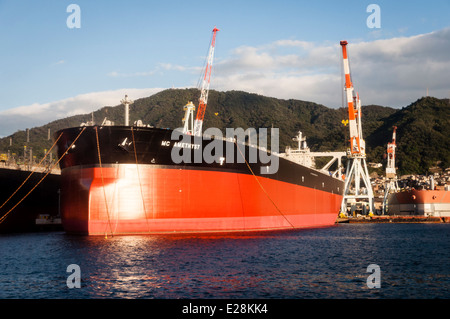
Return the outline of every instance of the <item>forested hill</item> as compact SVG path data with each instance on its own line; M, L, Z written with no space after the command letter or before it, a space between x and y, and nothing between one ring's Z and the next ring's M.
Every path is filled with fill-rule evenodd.
M392 138L392 127L397 125L397 157L396 161L401 172L406 173L426 173L429 168L439 165L443 169L450 167L450 103L449 99L439 99L432 97L424 97L406 107L401 109L382 119L382 124L367 136L367 142L375 154L378 147L386 147L380 142Z
M308 145L315 151L347 150L348 128L340 122L348 117L346 108L333 109L315 103L297 100L283 100L240 91L221 92L212 90L209 93L208 103L203 128L216 127L222 129L224 133L226 128L265 128L275 127L280 129L280 152L288 145L296 146L292 139L300 130L307 138ZM450 106L448 100L429 97L421 99L402 109L371 105L363 106L363 134L367 144L368 162L382 162L387 143L392 140L392 126L397 126L397 164L401 173L424 173L438 162L443 168L450 167ZM143 123L163 128L174 128L181 127L184 114L183 107L189 100L197 104L199 93L198 89L168 89L146 98L138 99L130 106L130 123L140 119ZM23 146L27 144L33 148L33 154L40 158L44 153L44 149L51 148L52 142L47 140L48 128L53 133L60 129L75 126L91 120L92 113L64 118L30 130L30 142L26 143L26 132L21 131L0 140L0 152L5 153L8 149L12 153L23 154ZM100 125L105 117L120 126L124 121L124 109L122 105L111 107L104 107L93 113L94 121ZM9 146L11 136L14 144Z

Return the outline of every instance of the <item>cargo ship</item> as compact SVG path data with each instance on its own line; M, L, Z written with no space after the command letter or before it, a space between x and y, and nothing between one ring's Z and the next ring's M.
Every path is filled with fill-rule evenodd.
M180 134L178 139L173 139L174 130L137 125L129 126L105 125L85 126L62 129L54 135L60 137L57 144L61 171L61 213L63 228L69 233L91 235L108 235L174 233L223 232L275 230L328 226L335 224L342 198L343 180L328 173L300 164L288 156L282 156L246 143L239 143L230 139ZM222 146L224 153L216 155L215 161L195 160L195 156L212 147L212 143ZM276 172L268 174L268 163L261 160L265 156L271 156L279 162ZM181 150L192 150L191 159L180 162L172 156ZM256 160L250 154L258 154Z
M214 27L202 83L196 119L194 124L193 111L195 107L192 102L185 105L184 127L174 130L150 127L138 121L130 127L128 113L130 101L126 98L120 102L125 106L125 121L122 127L104 120L100 126L89 123L81 127L67 128L56 133L61 172L62 189L61 200L62 222L66 232L91 235L253 231L291 229L334 225L342 199L343 181L325 172L311 168L289 159L294 156L283 157L260 146L231 137L223 138L221 132L212 136L202 131L203 120L207 103L216 36L219 29ZM268 157L274 161L269 165Z

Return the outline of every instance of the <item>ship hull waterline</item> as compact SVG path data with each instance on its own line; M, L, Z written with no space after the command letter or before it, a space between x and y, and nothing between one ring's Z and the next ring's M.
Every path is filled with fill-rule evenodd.
M76 147L68 148L80 129L65 129L58 145L60 155L66 155L60 165L62 169L61 212L63 227L67 233L89 235L116 235L173 233L242 232L334 226L342 199L343 182L327 175L280 158L280 167L277 174L260 175L260 162L250 170L246 163L240 164L221 163L190 165L175 165L170 158L171 147L165 147L171 131L151 128L133 131L131 136L128 127L105 127L95 133L92 127L77 140ZM129 154L117 153L116 148L128 133L128 141L135 140L136 148L129 146ZM98 150L103 162L98 161L95 143L99 140Z

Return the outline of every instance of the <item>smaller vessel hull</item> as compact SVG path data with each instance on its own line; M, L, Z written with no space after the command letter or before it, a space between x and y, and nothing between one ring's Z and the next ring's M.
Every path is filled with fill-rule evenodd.
M388 195L388 214L393 215L423 215L441 217L450 217L450 192L443 190L415 190L411 190L394 193Z
M77 166L66 168L62 173L63 186L62 201L62 219L66 232L91 235L171 233L178 232L183 233L273 230L329 226L335 223L342 195L259 176L218 170L192 169L160 165L111 164L106 166Z

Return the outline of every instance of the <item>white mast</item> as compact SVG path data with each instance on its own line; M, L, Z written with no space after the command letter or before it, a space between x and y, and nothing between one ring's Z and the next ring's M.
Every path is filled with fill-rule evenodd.
M135 101L129 100L128 101L128 97L129 96L125 95L125 98L120 101L125 107L125 119L124 124L125 126L129 126L129 105L133 103Z

